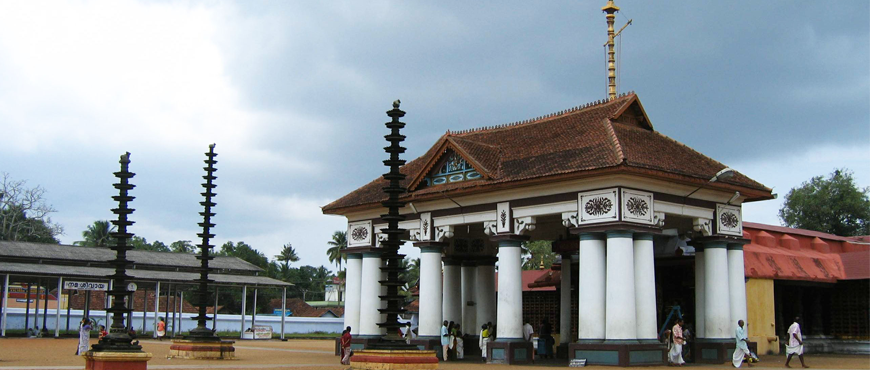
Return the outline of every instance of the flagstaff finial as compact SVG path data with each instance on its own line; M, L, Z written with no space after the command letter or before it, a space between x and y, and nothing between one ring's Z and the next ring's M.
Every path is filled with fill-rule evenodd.
M626 25L621 28L618 32L614 32L615 14L621 9L615 5L613 0L608 0L606 6L602 7L602 11L607 13L606 18L608 29L608 40L605 44L607 54L608 82L608 101L617 98L617 83L615 47L615 38L620 35L625 28L633 22L629 20Z

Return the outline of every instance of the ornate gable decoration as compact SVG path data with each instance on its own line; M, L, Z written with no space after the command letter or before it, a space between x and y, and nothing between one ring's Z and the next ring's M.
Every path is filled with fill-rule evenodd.
M722 204L717 204L716 213L716 218L715 222L717 227L716 231L718 234L738 236L743 236L742 223L741 208L738 206L733 206Z
M482 179L483 175L475 169L472 163L465 158L456 151L448 147L443 150L431 170L415 185L414 189L440 185L458 182Z

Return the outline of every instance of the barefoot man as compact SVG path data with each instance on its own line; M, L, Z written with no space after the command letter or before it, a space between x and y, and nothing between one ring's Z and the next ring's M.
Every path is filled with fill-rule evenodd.
M803 349L802 336L799 322L800 318L795 316L794 323L788 328L788 341L786 346L787 360L784 367L790 367L789 363L794 355L797 354L803 368L809 368L809 366L805 365L803 355Z

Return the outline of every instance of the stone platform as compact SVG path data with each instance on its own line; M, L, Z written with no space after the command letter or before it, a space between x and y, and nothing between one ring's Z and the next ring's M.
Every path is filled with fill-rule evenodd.
M435 351L415 350L370 350L355 350L351 360L351 369L366 370L433 370L438 368L438 361Z
M168 358L189 359L205 359L222 360L235 359L234 353L235 349L233 345L236 342L227 340L213 341L207 341L183 339L175 339L170 347L170 352Z
M713 339L697 338L693 345L694 354L693 355L696 363L721 364L731 361L736 344L735 339ZM757 342L748 342L749 350L757 354Z
M667 364L667 349L664 344L656 343L626 342L611 342L604 341L600 342L580 343L570 343L568 352L569 360L578 359L587 359L587 365L602 365L626 367L631 366L659 366Z
M146 370L148 361L152 358L152 354L144 352L126 352L88 351L83 356L86 362L85 370Z

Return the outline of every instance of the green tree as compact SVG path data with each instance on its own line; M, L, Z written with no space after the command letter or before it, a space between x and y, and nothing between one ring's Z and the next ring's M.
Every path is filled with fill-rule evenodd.
M539 269L542 262L545 269L550 268L555 261L557 256L557 254L553 252L551 247L552 241L540 240L536 241L528 242L523 242L524 252L522 270L535 270Z
M283 246L281 253L275 256L276 260L283 262L285 267L289 267L289 262L296 262L300 260L295 250L289 242Z
M847 169L835 169L826 180L821 176L816 176L789 191L779 212L779 217L785 226L819 231L842 236L870 235L870 187L860 188L854 182L851 171Z
M82 232L82 236L84 240L74 242L74 245L90 247L108 247L112 245L113 241L111 234L117 228L106 220L99 220L88 226L85 231Z
M192 245L190 240L180 240L173 242L169 245L168 249L172 251L172 252L181 253L195 254L197 251L196 247Z
M237 257L265 270L267 270L269 266L268 258L261 252L260 252L249 245L242 241L235 243L231 241L228 241L221 246L220 251L216 254L219 256L228 256Z
M3 173L0 179L0 240L21 241L49 243L59 243L56 237L63 234L63 227L52 222L48 215L56 211L51 205L47 204L44 198L46 190L40 186L30 188L26 186L26 181L20 180L12 180L8 173Z
M343 251L347 248L347 238L346 231L335 231L332 236L332 240L328 241L327 244L331 247L327 249L327 253L329 261L337 265L339 271L343 270L342 269L342 259L347 258L343 255Z

